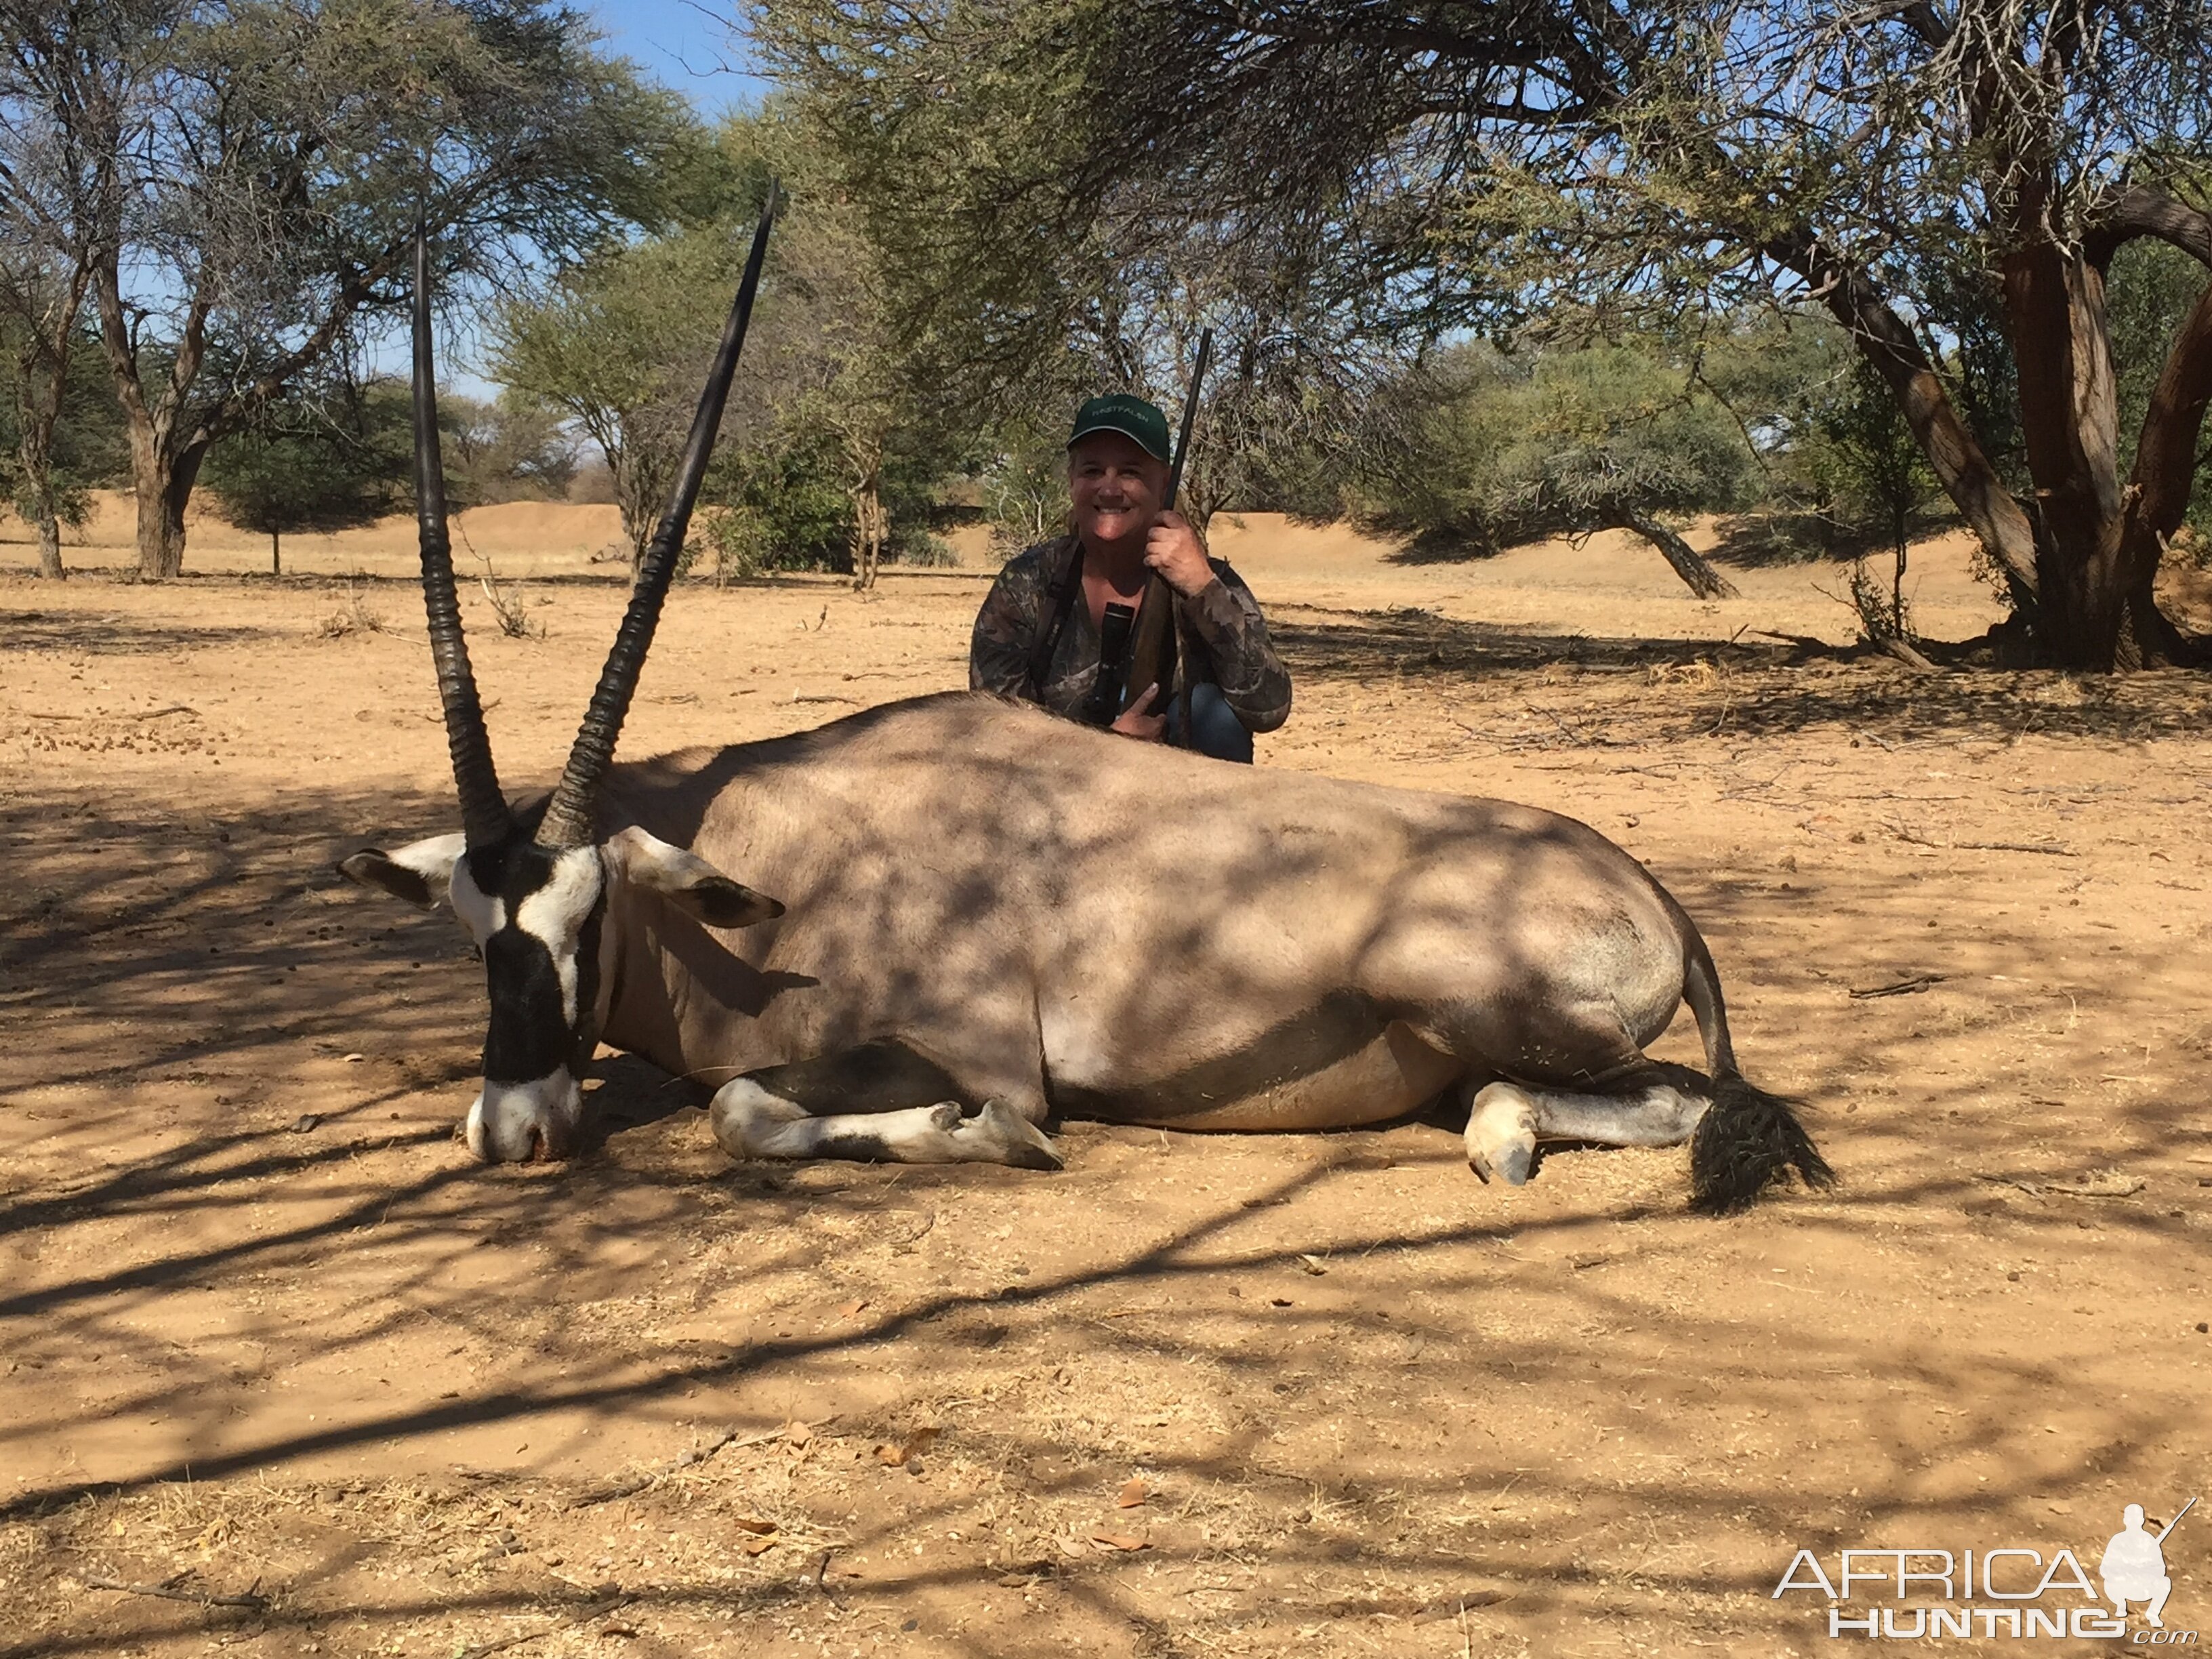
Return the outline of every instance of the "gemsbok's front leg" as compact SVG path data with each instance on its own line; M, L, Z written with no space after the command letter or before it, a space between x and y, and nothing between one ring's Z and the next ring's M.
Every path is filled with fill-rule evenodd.
M716 1140L733 1158L787 1160L822 1158L909 1164L988 1163L1030 1170L1059 1170L1064 1161L1037 1123L1044 1116L1042 1090L1030 1091L1035 1105L1026 1113L1000 1092L974 1100L941 1068L896 1042L871 1043L835 1056L753 1072L722 1085L709 1105L710 1124Z

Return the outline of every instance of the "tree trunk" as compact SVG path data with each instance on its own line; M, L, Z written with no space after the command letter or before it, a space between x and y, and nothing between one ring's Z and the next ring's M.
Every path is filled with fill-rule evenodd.
M1679 534L1647 514L1624 515L1623 525L1653 544L1661 552L1674 570L1697 597L1707 599L1740 597L1738 591Z
M139 576L145 580L168 580L181 574L185 543L185 513L208 446L199 438L178 447L168 431L134 414L130 434L133 487L137 512L137 535Z
M52 422L46 422L41 433L33 421L26 420L18 453L27 495L22 514L37 530L40 577L58 580L66 579L60 550L60 527L52 495L50 446Z
M853 558L854 590L864 591L875 586L886 532L885 516L875 480L872 477L852 491L854 514L853 529L849 539Z
M281 536L278 531L271 530L272 575L282 576L281 557Z
M2166 662L2195 662L2202 656L2156 607L2152 593L2159 563L2186 512L2197 467L2198 447L2208 408L2212 406L2212 287L2207 287L2177 335L2150 399L2138 441L2133 471L2123 495L2124 514L2114 541L2112 581L2122 589L2126 618L2115 647L2118 665L2128 667Z
M1767 246L1770 256L1801 276L1850 334L1857 349L1887 381L1935 475L2006 578L2016 611L2033 617L2039 602L2035 538L2033 523L2006 488L1959 412L1913 330L1881 296L1864 272L1804 232L1777 239Z
M20 432L17 456L24 488L22 515L37 531L40 557L39 575L61 580L66 574L61 559L58 516L54 507L52 481L52 445L66 386L66 346L57 356L36 344L22 354L15 366L19 379L18 419Z
M2113 668L2128 602L2119 546L2124 506L2118 468L2117 392L2108 342L2102 274L2075 251L2045 240L2008 255L2002 270L2008 328L2018 368L2022 432L2034 493L2039 641L2056 662L2069 667L2094 670Z
M40 559L39 575L44 578L64 580L67 574L61 558L58 520L50 509L40 514L37 520Z

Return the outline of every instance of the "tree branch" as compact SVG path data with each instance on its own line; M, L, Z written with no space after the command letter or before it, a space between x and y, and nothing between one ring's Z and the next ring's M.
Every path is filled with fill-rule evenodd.
M2130 187L2113 207L2089 228L2084 236L2084 255L2101 272L2121 245L2143 236L2155 237L2185 252L2212 268L2212 216L2166 194L2142 186Z
M2019 590L2032 599L2038 592L2033 527L1960 416L1921 343L1860 269L1802 230L1771 240L1765 250L1771 258L1801 276L1850 335L1856 346L1889 385L1936 477L1983 544Z
M2198 463L2197 444L2212 394L2212 287L2207 288L2179 331L2152 393L2139 435L2130 490L2137 496L2133 514L2162 544L2178 530L2186 512Z

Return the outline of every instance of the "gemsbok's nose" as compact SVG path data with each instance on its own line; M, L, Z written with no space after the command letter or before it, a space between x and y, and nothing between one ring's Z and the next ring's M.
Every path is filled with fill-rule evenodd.
M488 1163L553 1161L568 1157L578 1143L583 1106L580 1087L564 1068L546 1078L522 1083L486 1083L471 1109L465 1130L468 1146L477 1158Z

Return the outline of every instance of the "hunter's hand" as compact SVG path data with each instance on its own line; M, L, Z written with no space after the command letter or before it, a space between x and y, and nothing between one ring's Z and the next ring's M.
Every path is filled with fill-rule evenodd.
M1137 698L1114 722L1110 728L1113 732L1146 741L1162 741L1166 722L1165 714L1149 712L1158 695L1159 686L1149 684Z
M1194 531L1182 515L1170 510L1159 514L1148 534L1144 563L1185 598L1197 598L1215 579L1204 547Z

